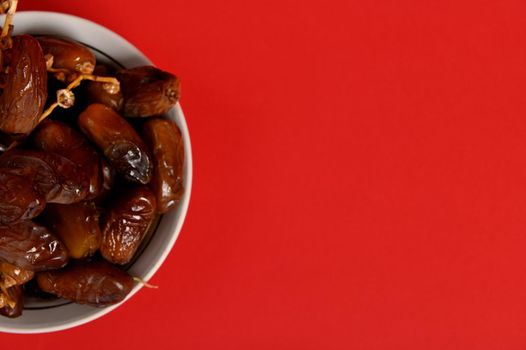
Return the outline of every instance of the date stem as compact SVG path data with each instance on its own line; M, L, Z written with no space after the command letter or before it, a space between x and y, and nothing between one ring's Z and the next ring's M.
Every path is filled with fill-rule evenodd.
M42 122L45 119L51 114L56 107L58 107L58 102L55 102L46 109L42 114L39 119L38 123Z
M9 34L13 19L14 16L17 8L18 2L18 0L9 0L9 6L2 30L2 32L0 35L0 39L6 38L5 37Z
M160 288L158 286L147 283L147 282L140 278L135 276L132 276L133 280L138 283L143 285L144 287L152 289L156 289Z
M107 84L112 87L111 91L118 93L120 89L120 83L116 78L112 77L104 77L88 74L82 74L74 80L64 89L57 91L57 101L48 107L42 114L39 119L38 123L42 122L45 119L52 113L55 108L60 107L64 108L68 108L72 106L74 102L74 97L72 90L80 85L83 80L88 80L100 83ZM61 98L66 95L73 100L73 102L67 104L61 103Z
M121 86L119 82L116 78L112 77L105 77L97 76L89 74L82 74L70 83L67 88L69 90L78 87L83 80L89 80L102 83L108 83L113 85L117 87ZM115 93L116 93L120 90L118 88Z

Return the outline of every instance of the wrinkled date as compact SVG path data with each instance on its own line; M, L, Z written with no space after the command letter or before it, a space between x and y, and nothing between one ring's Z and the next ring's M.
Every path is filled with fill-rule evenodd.
M71 258L79 259L93 255L99 248L101 240L101 232L99 226L99 212L94 203L87 201L68 205L54 204L48 205L45 212L45 220L48 226L54 233L58 235L67 248Z
M5 53L8 59L7 74L5 78L5 86L0 96L0 130L8 134L14 134L27 135L34 129L38 122L39 118L43 111L47 96L47 76L46 65L42 50L37 40L27 34L13 37L13 48Z
M12 318L19 317L22 313L24 304L23 301L23 290L21 286L17 285L9 288L5 292L0 292L0 314L7 317Z
M96 62L96 59L93 53L86 47L77 42L54 36L38 36L37 39L40 44L41 45L45 55L53 55L53 68L59 69L63 69L84 74L92 74L94 70Z
M82 112L78 119L79 126L89 139L95 143L102 151L107 159L117 172L130 181L139 183L146 184L150 181L153 169L153 164L146 146L132 126L123 118L110 108L100 104L92 104L86 110Z
M161 70L152 66L145 66L122 70L117 73L117 78L120 82L124 98L123 111L124 115L130 117L138 117L159 116L165 113L177 103L179 97L180 87L180 82L178 78L172 74Z
M45 195L47 202L67 204L78 202L84 199L88 195L89 181L85 175L76 164L66 158L54 153L27 150L13 149L0 156L0 167L6 168L19 169L29 168L35 171L35 175L33 181L33 187L40 193Z
M26 270L39 271L63 267L68 262L68 255L65 247L62 242L44 227L30 221L25 221L14 225L8 226L0 226L0 260L14 265Z
M26 270L11 264L4 262L0 262L0 282L4 288L8 288L16 285L20 285L24 284L29 281L34 277L34 272L30 270Z
M39 215L44 209L46 202L44 196L33 189L31 180L32 172L27 172L23 174L26 170L22 169L17 175L12 169L0 169L0 224L11 224L19 221L33 218Z
M176 206L179 202L184 192L183 181L184 147L181 133L175 124L169 120L156 118L147 121L144 125L142 134L146 143L150 148L154 162L154 173L150 184L157 198L158 212L165 213Z
M69 266L61 270L42 272L37 275L37 281L40 288L44 291L65 299L73 301L80 304L88 304L94 306L105 306L114 304L123 300L133 287L133 279L124 271L106 262L94 262L82 265Z
M110 262L118 264L127 264L133 257L154 219L156 215L156 202L155 197L151 191L145 186L141 186L130 190L123 194L113 202L104 218L103 231L103 237L100 250L103 257Z
M92 199L98 196L102 185L102 175L100 165L100 158L97 152L93 149L84 136L68 126L58 121L46 120L37 129L33 137L34 144L43 151L56 153L68 159L79 166L80 170L84 173L84 177L89 179L89 189L86 199Z

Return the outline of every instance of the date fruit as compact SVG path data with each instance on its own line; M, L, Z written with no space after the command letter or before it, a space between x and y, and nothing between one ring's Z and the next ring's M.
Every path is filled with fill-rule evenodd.
M0 314L7 317L12 318L18 317L22 314L23 310L23 291L21 286L17 285L9 288L4 291L0 291Z
M23 220L31 219L39 215L44 209L46 202L44 196L33 189L31 180L32 172L17 173L10 169L0 169L0 224L11 224Z
M71 258L80 259L93 255L99 249L101 241L101 231L99 225L99 219L100 213L93 202L88 201L67 205L57 204L51 204L47 206L44 216L47 225L52 231L58 235L67 248Z
M0 156L0 167L4 168L19 169L29 168L36 172L33 181L33 188L39 193L45 196L48 203L55 203L68 204L78 202L86 198L89 187L89 181L79 167L74 163L66 158L54 153L39 151L13 149Z
M131 189L122 194L111 204L107 213L104 218L104 222L102 231L103 237L100 250L103 257L110 262L117 264L126 264L132 259L140 244L155 218L156 214L156 202L154 194L146 186L142 186Z
M178 100L180 91L180 82L178 78L172 74L161 70L152 66L144 66L118 71L116 77L120 81L122 92L124 97L123 112L125 116L132 117L140 117L159 116L165 113L175 105Z
M97 145L111 165L121 175L130 181L143 184L147 184L151 179L153 168L153 164L146 146L132 126L122 117L110 108L101 104L91 104L79 117L78 122L81 129L90 140Z
M23 136L28 135L36 126L44 108L47 96L47 75L45 59L41 48L37 40L28 35L21 35L13 37L13 49L7 50L6 55L8 61L5 86L0 96L0 130L7 134L15 134Z
M38 36L37 39L40 44L41 45L45 55L53 55L53 68L60 69L64 69L73 72L77 72L83 74L92 74L94 70L96 62L95 55L86 47L78 42L55 36Z
M156 196L157 200L158 212L165 213L176 206L179 202L184 192L183 181L184 147L181 133L176 125L170 120L154 118L147 121L144 125L142 134L145 141L149 147L154 161L154 172L150 185Z
M105 201L110 194L114 187L116 178L117 175L115 171L110 165L106 159L101 159L102 179L102 186L99 195L96 199L96 204L99 205Z
M16 285L22 285L26 283L31 280L34 276L34 271L22 269L14 265L4 262L0 262L0 284L5 288L9 288Z
M117 112L121 112L123 101L122 91L120 90L115 93L110 93L107 89L107 85L97 82L89 81L85 83L86 85L86 91L87 99L90 104L95 103L99 103L107 106L113 109ZM114 76L106 66L98 65L95 69L94 74L98 76Z
M73 301L80 304L86 304L94 306L105 306L114 304L123 300L133 288L133 279L124 271L106 262L92 262L82 265L72 265L60 270L43 272L37 275L38 286L44 291L65 299Z
M80 170L84 173L84 177L89 179L89 189L86 199L92 199L98 196L102 185L102 175L100 167L100 158L97 152L88 142L84 136L70 127L58 121L46 120L38 127L33 137L34 144L41 150L58 154L68 159L79 166Z
M66 265L68 261L68 256L67 251L63 243L46 228L30 221L25 221L14 225L8 226L0 226L0 260L14 265L26 270L37 271L60 268Z

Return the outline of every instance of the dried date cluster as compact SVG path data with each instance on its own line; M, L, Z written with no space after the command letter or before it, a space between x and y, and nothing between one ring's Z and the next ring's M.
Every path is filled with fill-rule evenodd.
M96 306L106 306L122 301L133 287L134 279L122 268L134 259L141 244L158 216L176 208L183 194L183 173L184 153L182 136L175 123L162 117L177 102L179 95L179 80L173 75L151 66L116 70L112 67L99 64L90 49L75 41L60 37L23 35L11 36L11 21L17 1L4 1L1 5L9 11L0 40L0 142L3 146L0 155L0 314L9 317L22 315L26 282L33 280L40 290L74 302Z

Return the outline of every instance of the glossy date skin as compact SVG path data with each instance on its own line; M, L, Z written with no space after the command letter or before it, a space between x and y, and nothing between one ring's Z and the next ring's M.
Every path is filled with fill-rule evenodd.
M178 78L172 74L161 70L152 66L143 66L119 71L116 76L121 84L122 93L124 97L123 110L124 115L128 117L140 117L159 116L165 113L173 107L178 100L180 91L180 82Z
M115 185L116 178L117 174L116 172L106 159L101 159L102 179L102 183L101 190L98 196L95 201L97 205L101 205L109 196Z
M84 74L92 74L94 70L96 62L95 55L86 47L78 42L55 36L38 36L37 39L42 47L44 54L48 54L53 56L53 68L63 69Z
M92 104L86 110L82 112L78 119L79 126L86 136L94 143L95 143L115 170L126 179L130 181L143 184L147 184L151 179L153 168L153 164L146 146L132 126L123 118L110 108L101 104Z
M184 147L182 136L180 131L173 122L165 119L155 118L147 121L143 126L142 135L149 148L154 160L154 171L150 186L156 195L158 211L160 213L165 213L177 206L184 192L183 181Z
M86 93L87 99L90 104L99 103L107 106L113 109L117 112L121 111L123 103L122 91L120 90L116 93L110 93L105 89L105 85L97 82L89 81L86 84ZM95 69L94 74L98 76L114 76L114 72L113 74L107 66L98 65Z
M144 186L131 189L124 193L111 204L107 213L104 218L104 222L102 231L103 237L100 250L102 255L107 261L117 264L126 264L132 259L156 216L156 200L154 195L149 188Z
M40 271L60 268L66 265L68 258L67 250L62 242L46 228L31 221L25 221L14 225L8 226L0 226L0 260L30 271Z
M48 203L54 203L69 204L78 202L86 198L89 188L89 181L79 167L74 163L66 158L54 153L39 151L17 149L13 149L0 156L0 167L4 168L19 169L29 168L36 172L33 181L33 188L39 193L45 196Z
M33 189L32 184L32 177L34 173L22 171L17 173L10 169L0 169L0 224L12 224L22 220L26 220L31 219L39 215L44 209L46 204L45 197Z
M21 286L17 285L11 287L6 290L6 293L0 290L0 294L5 294L0 296L0 305L4 304L0 309L0 314L10 318L14 318L18 317L22 315L24 303L23 302L23 291ZM12 307L10 305L6 305L8 302L8 300L16 304Z
M85 199L91 199L96 198L101 190L102 182L102 173L100 165L100 158L97 152L88 142L84 136L70 127L60 122L51 120L45 120L37 129L33 136L33 142L35 146L44 151L58 154L68 159L79 166L80 170L84 173L84 177L89 179L89 186L88 193Z
M6 56L9 61L7 68L6 84L0 96L0 131L9 134L25 136L29 134L36 126L39 118L43 111L47 96L47 76L46 65L42 50L37 40L28 35L20 35L13 38L13 48L7 52Z
M9 288L16 285L22 285L26 283L31 280L34 276L34 272L30 270L26 270L14 265L4 262L0 262L0 281L1 285L5 288Z
M94 203L90 201L66 205L58 204L51 204L47 206L44 216L48 227L56 234L58 235L67 248L71 258L80 259L93 255L99 249L102 235L99 225L99 218L100 214Z
M69 266L61 270L42 272L37 275L37 281L40 288L44 291L65 299L73 301L80 304L86 304L94 306L105 306L114 304L123 300L133 288L133 279L124 271L106 262L93 262L82 265Z

